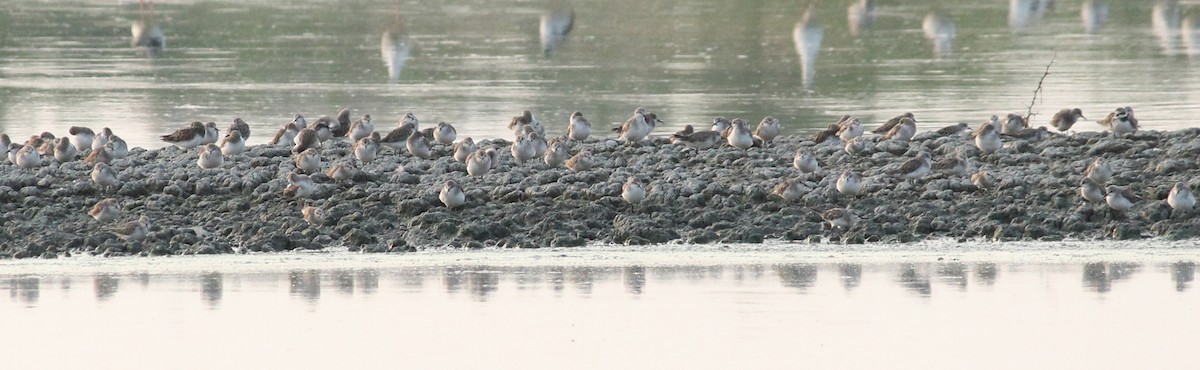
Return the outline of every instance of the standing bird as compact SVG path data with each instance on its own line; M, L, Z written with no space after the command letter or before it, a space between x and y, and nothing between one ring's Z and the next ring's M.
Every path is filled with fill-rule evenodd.
M976 147L984 154L988 154L996 152L1002 147L1003 143L994 125L988 124L982 126L973 134Z
M287 177L288 185L282 193L286 196L300 198L311 198L315 192L316 186L310 176L299 174L294 172L290 172Z
M336 163L326 171L326 175L336 181L340 182L353 180L355 174L355 170L350 164L342 163Z
M1190 210L1196 205L1196 198L1188 186L1182 182L1176 182L1170 191L1166 200L1168 204L1172 209L1179 210Z
M294 160L295 166L302 171L309 174L318 173L321 165L321 160L319 152L314 148L310 148L297 154Z
M1105 199L1104 189L1100 184L1093 179L1088 177L1081 178L1079 191L1080 197L1088 202L1093 203L1103 202Z
M15 159L14 164L23 169L30 169L39 166L41 162L42 155L36 148L30 145L25 145L16 152L14 159Z
M581 112L576 111L571 115L567 131L567 135L571 140L582 141L586 140L591 135L591 125L589 121L584 118Z
M851 212L849 208L833 208L822 213L822 218L829 223L831 229L840 232L844 232L855 226L859 218Z
M1011 135L1016 133L1021 130L1028 128L1028 124L1022 116L1010 113L1003 122L1001 133Z
M332 133L333 137L346 137L351 127L351 122L350 117L351 111L347 108L343 108L338 114L335 121L334 121L329 124L331 133Z
M445 122L439 122L434 131L434 139L439 143L443 145L452 145L457 137L456 129L452 125Z
M858 155L866 153L866 144L865 140L861 137L856 137L848 141L847 141L843 149L847 154L854 155Z
M287 124L279 130L269 144L274 145L293 143L300 130L301 130L296 123L292 122Z
M1091 162L1085 170L1085 176L1094 180L1100 184L1107 184L1111 179L1113 174L1113 170L1110 165L1101 158L1097 158L1092 162Z
M520 116L514 116L511 120L507 127L511 131L516 135L521 135L525 132L524 127L528 126L540 135L545 135L545 129L536 118L533 117L532 113L528 110L524 110Z
M909 117L901 117L900 121L889 131L884 135L885 139L905 141L910 141L916 133L916 121Z
M117 200L112 198L107 198L97 203L89 210L88 215L92 217L99 222L104 223L109 223L117 219L120 215L122 209Z
M12 143L10 136L4 133L0 133L0 155L7 154Z
M77 152L82 152L91 149L95 136L94 131L87 127L75 126L71 126L68 131L71 137L70 142L75 148Z
M63 137L55 140L54 149L54 156L57 161L62 162L67 162L75 160L78 155L76 147L72 144L70 139Z
M352 141L356 143L365 138L369 137L375 131L375 126L369 114L365 114L360 118L352 123L349 129L349 136Z
M303 220L307 222L311 226L318 227L324 224L324 211L311 205L305 205L301 210Z
M793 159L793 166L804 173L809 173L818 171L820 168L819 164L812 152L807 149L797 149Z
M318 149L321 144L318 131L310 127L300 130L293 140L294 144L292 150L293 153L300 153L310 149Z
M933 163L931 167L932 170L959 176L965 176L967 173L970 166L966 160L955 157L953 158L944 158Z
M864 133L865 128L859 118L846 116L844 120L838 123L839 129L837 134L840 139L847 142L855 138L861 137Z
M434 153L426 136L417 130L410 135L406 141L406 148L413 156L425 159L431 159L435 158Z
M128 146L126 142L120 137L116 135L112 135L109 140L105 147L107 149L114 159L119 159L127 157L129 152Z
M418 132L416 120L412 113L408 113L398 127L389 132L379 143L384 146L396 151L406 147L407 140L413 133ZM411 117L411 120L406 119Z
M740 118L735 118L731 121L732 125L726 138L730 145L740 149L748 149L754 145L754 139L750 130L748 129L746 121Z
M655 128L655 124L654 120L647 119L645 109L641 107L636 108L632 117L628 119L619 127L613 130L619 134L619 139L629 142L636 142L645 138Z
M1133 114L1131 110L1126 107L1118 107L1115 111L1111 113L1105 118L1097 122L1101 125L1106 127L1115 134L1120 135L1135 132L1138 128L1137 120L1133 118Z
M478 149L476 145L471 137L468 137L461 141L460 141L453 146L454 152L453 158L459 162L466 163L468 157Z
M1135 202L1141 201L1141 198L1126 189L1113 185L1109 185L1106 189L1105 201L1113 210L1120 211L1130 210Z
M622 190L621 197L627 202L634 205L638 204L646 198L647 194L646 190L641 180L636 177L631 177L622 185Z
M918 156L903 163L899 171L900 176L905 179L912 180L921 178L930 173L932 168L932 161L928 152L921 152Z
M101 162L95 164L90 174L92 181L98 186L106 191L114 190L119 186L119 181L116 172L106 163Z
M792 178L794 179L788 179L774 187L771 194L781 197L784 201L791 202L797 200L812 190L799 179Z
M227 133L227 138L229 132L238 131L241 135L242 139L248 139L250 136L250 127L245 121L240 118L235 118L232 123Z
M316 136L319 144L334 138L333 127L332 125L337 125L330 116L324 116L319 118L312 126L308 128L316 132Z
M209 122L204 125L205 129L202 140L200 145L215 144L220 139L219 130L216 126L216 122Z
M114 135L111 129L105 126L100 133L94 136L91 146L91 149L94 150L98 149L104 146L110 139Z
M710 130L711 131L719 132L722 138L728 137L728 130L732 128L732 124L729 120L722 116L718 116L713 118L713 123Z
M531 133L532 134L517 137L516 141L511 145L510 149L513 159L520 164L535 157L535 145L531 137L535 134Z
M550 167L556 167L565 162L571 155L564 140L554 140L550 142L549 147L543 157L545 163Z
M109 230L116 236L124 241L138 241L146 237L149 231L150 225L149 218L143 214L138 220L119 225Z
M470 154L467 159L466 162L467 171L470 176L482 176L489 172L494 165L498 164L498 155L495 149L489 147L489 148L477 150Z
M862 176L848 169L843 172L836 182L836 190L840 193L848 195L856 195L862 192L863 186L863 180Z
M466 200L466 196L460 185L454 180L447 180L441 189L439 195L439 200L448 208L452 209L464 204Z
M593 155L588 150L583 150L571 158L566 161L566 166L574 172L581 172L589 170L594 166L595 162Z
M220 144L220 148L223 155L232 156L239 154L246 150L245 133L240 130L236 130L230 129Z
M1083 114L1080 108L1074 108L1072 109L1063 109L1056 113L1054 115L1050 121L1050 125L1055 128L1060 132L1069 130L1079 119L1086 119Z
M819 131L813 135L813 141L818 144L820 144L828 140L833 139L841 139L836 135L841 129L839 125L833 124L829 124L826 129Z
M763 140L764 142L769 143L773 141L773 139L779 136L781 131L781 126L778 119L769 116L760 121L753 134Z
M297 131L308 127L307 121L302 115L297 113L294 116L292 123L297 127Z
M378 146L379 136L377 132L372 132L369 136L359 139L355 144L353 150L355 158L359 161L365 163L369 163L376 158L378 151Z
M220 167L223 163L223 155L221 149L217 146L213 144L206 144L200 148L197 164L201 169L210 169Z
M915 123L915 118L914 114L910 112L905 113L890 119L881 126L872 131L873 133L880 134L886 134L892 131L896 126L900 124L903 119L907 118Z
M113 146L111 141L102 148L92 150L88 156L84 160L85 163L92 164L100 163L109 164L115 159L111 152Z
M188 150L193 149L202 144L205 139L206 131L207 130L204 123L198 121L194 121L187 127L181 128L171 134L161 136L162 140L182 149ZM108 143L111 132L105 127L106 132L102 135L104 143ZM93 149L97 149L96 144L99 140L93 141Z

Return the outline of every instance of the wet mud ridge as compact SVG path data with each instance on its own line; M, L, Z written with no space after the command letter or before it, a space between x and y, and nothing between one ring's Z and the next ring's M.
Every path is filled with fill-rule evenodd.
M119 255L172 255L315 249L343 246L367 252L401 252L427 248L500 246L513 248L572 247L594 242L623 244L682 243L757 243L770 240L840 243L903 243L929 238L992 240L1132 239L1160 237L1173 240L1200 237L1200 223L1195 212L1171 209L1164 200L1176 182L1194 188L1200 184L1200 128L1173 132L1141 131L1118 137L1104 131L1050 136L1038 141L1007 140L997 152L982 155L968 132L946 135L924 131L908 142L867 136L861 152L849 155L837 139L818 144L806 137L784 136L766 146L742 150L727 145L699 151L658 138L634 144L607 139L573 143L569 152L591 151L596 161L592 169L576 172L562 165L550 166L539 160L516 164L505 140L480 142L497 149L499 164L482 176L469 176L465 164L454 160L449 147L437 146L437 159L416 158L401 150L382 149L375 161L355 164L349 180L338 181L322 173L313 173L314 191L306 199L285 195L289 174L297 171L289 147L260 145L227 159L219 169L199 169L196 150L133 148L128 157L111 161L120 185L101 189L88 177L94 167L79 160L63 163L43 158L43 165L27 169L0 163L0 258L52 257L76 253ZM1120 186L1143 198L1126 211L1116 211L1101 201L1092 203L1080 197L1080 180L1097 157L1114 169L1107 183ZM965 167L934 165L928 174L911 180L901 177L903 163L927 152L934 163L955 157L966 161ZM321 146L322 171L353 157L349 143L334 140ZM104 224L87 215L95 203L113 197L123 208L118 219ZM124 241L110 230L145 215L151 224L141 240ZM453 209L444 206L438 195L446 180L457 180L466 195L464 204ZM858 220L849 230L831 229L821 215L833 208L848 209ZM835 184L846 169L863 176L863 190L855 196L837 192ZM639 177L648 191L644 200L632 205L620 196L628 177ZM792 164L800 149L808 150L820 165L818 171L805 173ZM794 200L785 200L771 191L787 179L795 181ZM992 188L982 190L970 178L983 170L992 175ZM314 224L306 222L300 210L307 204L315 208Z

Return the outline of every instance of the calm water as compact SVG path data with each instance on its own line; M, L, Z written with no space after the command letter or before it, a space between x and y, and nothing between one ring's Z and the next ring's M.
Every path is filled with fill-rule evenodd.
M1 261L0 279L0 327L5 369L82 368L105 369L222 368L797 368L1042 368L1191 368L1200 319L1200 298L1194 278L1198 256L1177 250L1124 252L1077 250L1060 253L976 253L946 252L795 253L791 247L773 251L632 252L589 248L560 251L488 251L379 256L338 253L162 258Z
M409 110L426 122L446 121L458 125L461 134L478 137L508 136L502 125L522 109L530 109L560 134L571 111L581 110L595 123L621 121L639 104L659 113L671 130L689 123L707 123L714 115L739 116L755 122L765 115L779 116L793 133L823 126L847 111L876 123L904 111L913 110L926 128L1024 110L1047 63L1058 54L1034 111L1043 113L1034 122L1045 122L1054 110L1077 106L1095 120L1119 105L1133 105L1145 127L1160 129L1186 128L1200 113L1194 55L1200 45L1194 3L1167 1L1062 0L1025 0L877 1L866 14L855 1L823 1L810 11L799 1L515 1L367 0L346 2L291 0L209 1L160 1L151 9L140 10L136 1L0 1L0 131L23 137L45 130L62 135L70 125L110 126L133 145L158 147L157 137L193 120L218 121L225 128L235 115L248 120L256 130L250 142L261 143L296 111L312 118L348 106L389 126ZM540 19L564 20L574 10L573 28L547 57L539 37ZM131 48L131 26L162 30L167 46L157 54Z

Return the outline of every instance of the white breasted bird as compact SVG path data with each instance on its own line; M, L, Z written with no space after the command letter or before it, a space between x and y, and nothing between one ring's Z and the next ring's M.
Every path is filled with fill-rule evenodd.
M454 159L459 162L466 163L469 156L477 150L477 146L471 137L467 137L457 143L455 143L453 147L454 151Z
M1166 200L1168 204L1172 209L1181 210L1190 210L1196 205L1196 198L1188 186L1182 182L1176 182L1170 191Z
M68 131L71 137L70 142L75 148L77 152L82 152L91 149L95 136L94 131L87 127L75 126L71 126Z
M1117 211L1125 211L1131 209L1136 202L1141 201L1141 198L1127 189L1112 185L1106 187L1106 193L1105 200L1109 207Z
M439 143L443 145L452 145L457 137L456 129L452 125L445 122L439 122L434 131L434 139Z
M802 148L797 150L793 159L793 166L804 173L809 173L818 171L820 168L819 164L812 152L807 149Z
M198 157L197 164L201 169L210 169L222 166L224 158L221 150L218 146L211 144L206 144L201 147Z
M847 169L841 174L836 183L836 189L839 193L849 195L858 195L863 189L863 177L851 170Z
M466 163L467 171L470 176L482 176L491 170L498 162L498 153L494 148L488 147L489 148L478 149L468 156Z
M576 111L572 113L568 126L567 135L571 140L582 141L586 140L590 135L592 130L590 122L585 118L581 112Z
M89 210L88 215L92 217L99 222L104 223L109 223L117 219L120 215L122 209L118 201L112 198L107 198L97 203Z
M628 203L636 205L645 199L647 195L647 192L643 183L636 177L631 177L622 185L622 198Z
M320 171L321 159L319 152L314 148L309 148L302 152L295 155L294 162L296 167L302 171L309 174L317 173Z
M575 172L581 172L590 170L595 165L595 160L590 151L584 150L566 161L566 166L571 170Z
M354 121L349 128L348 135L352 142L356 143L365 138L369 137L375 130L375 126L369 114L365 114L359 119Z
M101 188L107 191L114 190L118 187L119 181L116 172L106 163L101 162L95 164L90 174L90 176L94 183Z
M175 146L184 149L192 149L197 147L204 142L206 133L206 127L204 123L197 121L193 121L189 126L179 129L171 134L161 136L162 140Z
M731 121L732 126L726 139L731 146L741 149L748 149L754 145L754 138L752 133L747 126L747 122L740 118L735 118Z
M763 140L764 142L769 143L773 141L773 139L779 136L781 132L781 126L778 119L769 116L760 121L753 134Z
M453 180L447 180L444 184L439 193L439 200L448 208L455 208L464 204L466 200L466 196L465 193L457 181Z

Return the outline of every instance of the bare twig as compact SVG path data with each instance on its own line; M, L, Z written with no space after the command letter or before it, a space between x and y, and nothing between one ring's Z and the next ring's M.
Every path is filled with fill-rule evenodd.
M1030 105L1027 108L1027 114L1025 117L1025 121L1028 122L1033 115L1032 108L1037 101L1038 97L1041 92L1044 80L1049 74L1050 67L1052 66L1057 56L1057 52L1056 51L1051 60L1047 65L1045 71L1043 75L1040 79L1036 89L1034 90Z

